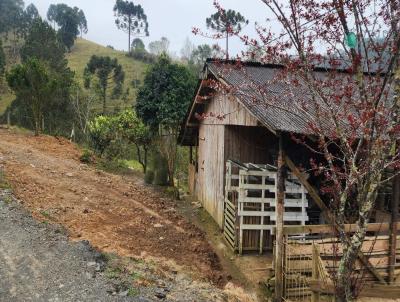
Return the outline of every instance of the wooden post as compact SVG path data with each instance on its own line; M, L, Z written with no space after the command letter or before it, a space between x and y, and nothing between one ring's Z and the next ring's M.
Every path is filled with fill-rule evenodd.
M283 282L284 284L283 275L283 262L284 252L283 254L284 244L283 226L284 224L284 204L285 186L284 165L285 163L284 158L283 139L282 134L279 137L278 169L277 171L276 186L277 190L276 191L276 240L275 267L275 301L279 302L283 301Z
M314 242L312 245L312 279L315 280L319 280L319 278L318 259L319 255L318 250ZM319 292L313 291L312 290L311 302L319 302L320 300L320 296Z
M8 110L7 113L7 123L8 129L11 125L11 119L10 110Z
M391 219L389 239L390 240L389 245L390 249L389 258L389 283L395 282L395 270L396 258L397 236L397 230L398 232L397 226L399 209L400 189L400 177L398 174L393 180L392 192L391 205Z

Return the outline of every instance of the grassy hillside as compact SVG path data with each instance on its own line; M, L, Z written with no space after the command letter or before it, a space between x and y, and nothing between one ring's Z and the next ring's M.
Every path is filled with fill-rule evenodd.
M117 107L121 108L125 107L129 107L135 102L136 94L136 89L133 88L131 84L133 80L138 80L142 82L145 69L147 65L143 63L126 56L126 53L108 48L87 40L78 38L71 52L66 55L69 63L70 68L74 71L77 81L83 84L83 73L86 65L92 55L105 56L109 56L113 58L117 58L119 63L121 64L125 73L124 92L129 86L130 92L127 103L120 100L108 100L108 111L112 112L113 108ZM0 94L0 115L5 111L7 107L12 101L14 97L10 92ZM101 107L100 102L97 108Z

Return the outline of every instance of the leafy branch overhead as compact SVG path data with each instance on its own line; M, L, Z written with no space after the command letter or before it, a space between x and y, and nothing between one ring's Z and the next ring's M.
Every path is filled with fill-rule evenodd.
M128 52L130 52L131 42L131 36L137 36L135 37L145 36L149 36L149 27L146 14L145 15L144 10L141 5L136 5L132 2L121 0L117 0L113 10L116 18L115 23L118 28L119 29L127 33L128 33Z

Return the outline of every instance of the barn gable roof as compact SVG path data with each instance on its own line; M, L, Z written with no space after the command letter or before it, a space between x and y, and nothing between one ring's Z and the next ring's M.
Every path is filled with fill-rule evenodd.
M203 113L207 102L207 95L210 95L210 89L207 85L207 79L214 79L231 88L229 93L253 116L257 119L259 123L273 132L285 132L305 134L311 134L310 124L317 122L317 113L325 105L320 102L313 102L313 96L301 80L299 85L291 86L287 79L281 76L284 68L280 65L253 63L251 62L243 63L239 66L233 61L221 61L209 60L205 63L203 80L200 81L196 96L193 101L181 130L179 140L182 145L195 145L195 140L198 133L199 120L195 117ZM328 75L328 68L315 68L314 77L323 81ZM319 125L327 129L333 127L328 122L318 118ZM341 81L345 80L350 75L344 72L339 75ZM317 104L318 110L310 104ZM304 103L309 105L304 107Z

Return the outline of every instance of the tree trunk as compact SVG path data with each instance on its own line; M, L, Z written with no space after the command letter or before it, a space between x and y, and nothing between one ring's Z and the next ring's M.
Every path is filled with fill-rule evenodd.
M131 27L132 21L131 17L129 17L129 21L128 36L128 54L130 53L131 45Z
M106 113L106 90L104 87L103 92L103 110L102 114L105 115Z
M226 37L226 58L228 61L229 57L229 34L227 30Z
M336 301L341 302L350 302L355 300L354 291L357 286L354 282L361 282L364 280L352 280L352 275L354 266L366 235L367 228L371 211L372 210L376 200L378 184L382 175L377 176L371 176L367 183L363 186L358 194L357 199L359 206L359 217L357 223L357 231L345 242L341 242L343 249L343 255L340 261L337 274L336 297Z
M143 168L145 175L147 171L147 155L148 151L146 147L144 147L144 164Z
M171 170L168 164L168 182L169 186L173 187L175 186L174 183L174 172L172 171Z
M284 158L283 140L282 133L279 138L278 168L277 173L277 182L276 205L276 247L275 260L276 264L275 285L275 301L279 302L283 300L283 285L284 281L283 274L283 257L284 243L283 236L284 214L284 207L285 185Z
M147 151L145 147L144 150L144 158L142 158L141 153L140 146L136 144L136 150L139 163L142 165L143 171L145 175L147 168Z

